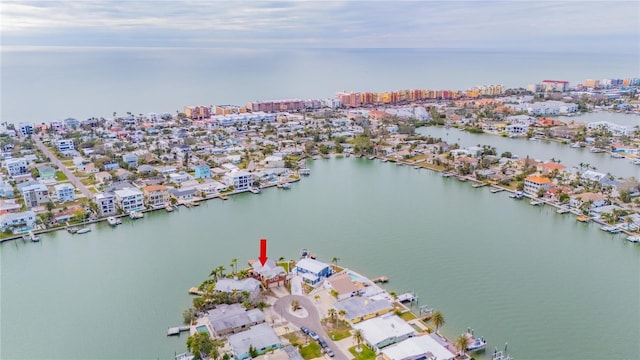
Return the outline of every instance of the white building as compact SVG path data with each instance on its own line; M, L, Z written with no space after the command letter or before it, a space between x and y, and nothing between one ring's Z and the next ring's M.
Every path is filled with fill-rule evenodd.
M64 152L68 151L75 150L73 139L62 139L57 141L57 148L60 152Z
M547 178L535 176L530 176L524 179L524 187L523 189L524 193L532 195L537 195L542 188L545 191L549 190L551 184L551 180Z
M75 188L70 184L66 183L64 184L59 184L54 186L54 197L57 201L62 203L66 202L70 202L75 200Z
M126 212L144 210L144 199L143 192L135 188L127 187L122 189L113 191L116 199L116 204L122 211Z
M27 209L30 209L46 203L49 201L49 193L47 187L41 184L33 184L21 188L22 195Z
M233 186L235 190L245 190L249 189L253 182L253 175L248 172L240 170L236 170L238 171L233 171L229 173L224 176L224 182L229 186Z
M587 128L590 130L605 129L611 132L615 136L620 136L629 135L633 133L634 129L633 127L629 127L620 125L606 121L600 121L587 124Z
M353 325L354 329L360 329L366 342L373 347L374 351L402 341L415 335L415 329L405 321L400 318L396 315L388 314L383 316L370 319Z
M36 214L32 211L23 211L25 212L13 213L8 213L0 216L0 227L3 231L8 228L21 227L25 227L31 230L34 226L36 221Z
M434 334L413 337L391 346L381 349L386 359L393 360L405 360L424 359L453 360L456 355L451 352L433 337L438 337Z
M7 170L9 177L12 177L28 173L28 163L26 159L22 157L18 158L12 158L5 160L4 164L4 168Z
M110 193L100 193L95 196L95 201L97 205L98 211L101 216L107 216L116 214L115 199L114 194Z
M527 134L529 128L527 125L513 124L512 124L505 127L505 130L509 135L511 137L521 136Z

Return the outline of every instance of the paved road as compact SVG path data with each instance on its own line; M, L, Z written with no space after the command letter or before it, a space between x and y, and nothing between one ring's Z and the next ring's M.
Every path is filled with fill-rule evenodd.
M52 163L58 166L59 170L63 172L76 188L80 190L86 197L90 199L93 197L93 193L83 184L80 181L51 151L36 137L32 137L34 140L37 147L49 158Z
M332 359L341 360L347 360L349 359L337 345L328 337L323 328L320 321L321 320L315 306L310 299L303 296L295 295L288 295L278 299L274 304L273 308L276 313L281 315L291 323L299 327L306 327L315 332L327 343L336 356ZM304 318L300 318L293 315L289 312L292 300L298 300L300 306L307 310L308 316Z

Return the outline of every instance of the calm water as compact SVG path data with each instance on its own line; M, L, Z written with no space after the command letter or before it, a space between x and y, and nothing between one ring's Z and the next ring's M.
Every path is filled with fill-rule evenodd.
M391 280L387 287L395 292L416 291L421 301L443 311L447 320L443 333L452 337L470 327L490 341L489 349L509 343L510 353L518 359L640 359L638 340L640 333L640 247L624 241L622 236L604 234L596 225L579 223L572 215L558 215L553 208L532 206L509 198L505 193L492 194L486 189L474 189L468 184L427 171L361 159L336 159L311 162L312 175L286 191L271 188L259 195L246 194L172 213L158 212L136 222L127 222L119 227L97 226L92 233L73 236L63 232L43 236L40 244L13 242L1 244L1 359L75 358L80 359L167 358L183 350L186 337L166 338L166 328L180 323L182 310L191 304L187 289L198 284L217 264L228 265L235 256L241 265L258 255L260 237L269 239L269 256L296 258L301 248L311 248L324 262L340 256L340 263L371 277L387 274Z
M26 121L39 123L73 117L83 120L92 116L111 117L114 111L120 116L126 113L175 112L186 105L207 104L244 104L248 101L293 98L327 98L342 90L361 91L386 91L411 88L462 89L485 84L503 84L508 87L521 87L550 78L568 80L575 84L587 78L638 77L640 53L635 47L616 54L614 64L610 54L588 53L540 53L469 50L390 49L203 49L96 48L15 50L3 48L1 52L1 100L0 120L10 122Z
M596 167L596 171L612 174L616 177L633 177L640 178L640 166L634 165L630 160L613 158L607 153L591 153L588 148L572 148L568 145L547 141L530 141L525 138L508 138L490 134L474 134L453 128L435 127L423 127L416 130L421 134L441 138L449 143L458 143L463 147L474 146L479 144L495 146L498 154L509 151L524 159L527 155L534 159L545 161L552 159L561 160L562 164L568 167L577 166L582 162ZM600 113L590 113L582 116L558 118L563 121L589 122L600 121L608 121L627 126L634 126L640 123L640 116L627 114L602 112Z

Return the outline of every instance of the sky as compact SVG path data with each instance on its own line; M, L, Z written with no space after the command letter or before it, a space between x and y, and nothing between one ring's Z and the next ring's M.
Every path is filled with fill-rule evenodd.
M491 49L553 51L623 51L638 52L640 41L640 1L479 1L360 1L227 1L176 0L150 1L102 0L63 1L47 0L18 1L2 0L0 4L0 39L3 47L95 47L288 48L412 48Z

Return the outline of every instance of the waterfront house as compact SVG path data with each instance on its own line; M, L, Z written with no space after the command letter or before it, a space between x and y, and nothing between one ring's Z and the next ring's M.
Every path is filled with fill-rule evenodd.
M344 314L345 319L354 324L388 313L393 310L393 306L390 301L383 299L377 299L355 296L336 302L334 306L338 310L344 310Z
M354 329L358 329L362 331L365 342L370 345L373 350L376 351L387 346L400 342L414 336L416 332L414 328L405 321L396 315L390 313L385 315L354 324Z
M229 186L233 186L235 190L241 191L242 190L248 190L251 185L252 187L253 181L253 175L248 172L240 170L232 171L225 175L223 179L225 183Z
M193 188L181 189L169 188L169 193L170 193L172 197L176 198L178 200L187 201L191 201L196 192L197 191Z
M359 291L364 286L357 286L351 278L346 272L341 272L343 273L336 274L328 278L324 283L326 288L331 291L335 291L338 300L342 300L350 297L358 295Z
M596 208L601 207L606 205L606 196L601 193L597 193L585 192L587 193L575 194L570 197L570 206L573 208L582 208L584 204L589 204L589 210Z
M537 196L541 189L545 191L549 190L551 184L551 180L547 178L536 176L530 176L524 179L524 187L523 189L524 193Z
M116 214L116 207L115 205L116 201L114 193L105 192L103 193L96 194L95 199L96 205L97 203L98 213L102 216L108 216Z
M19 175L28 174L28 165L27 160L23 157L18 158L10 158L5 160L3 166L7 171L9 178L12 178Z
M61 203L75 201L75 190L74 186L68 183L60 184L53 186L54 190L52 196L56 201Z
M7 213L0 216L0 227L4 232L8 229L14 230L18 227L29 229L33 229L35 225L36 219L36 214L32 211L28 210L28 211L12 213Z
M50 180L55 179L55 170L53 167L45 165L38 168L39 178L41 180Z
M130 187L127 187L114 191L115 198L117 206L124 212L139 211L144 209L144 200L143 193L139 190L135 188Z
M22 194L27 209L30 209L46 203L49 201L49 192L46 186L38 183L25 183L26 186L20 186L24 184L19 184L19 188Z
M143 188L144 200L147 205L153 208L157 208L164 207L170 203L170 194L167 186L161 185L151 185Z
M274 285L279 286L285 283L287 274L285 270L282 266L278 266L274 260L269 259L262 265L260 261L255 261L251 264L252 268L249 275L260 281L265 288L268 288Z
M408 360L427 359L452 360L456 358L456 355L448 349L446 341L442 339L436 334L424 334L426 335L412 337L391 346L386 347L381 350L385 360Z
M0 214L9 213L15 213L19 212L22 206L22 205L18 203L17 204L15 199L12 199L8 200L0 200Z
M248 301L252 302L257 299L260 294L261 288L261 282L251 277L239 280L224 278L217 281L214 288L214 291L227 293L229 294L238 293L242 293L246 291L248 294Z
M264 313L256 308L248 311L240 304L235 304L220 304L213 309L208 311L204 322L214 337L219 337L243 331L249 327L265 322Z
M275 332L269 324L264 323L253 326L248 330L229 336L228 341L236 360L244 360L250 357L249 351L250 347L255 348L258 354L263 354L269 351L277 349L281 347L281 343L279 338Z
M195 179L206 179L211 178L211 170L209 166L205 164L199 164L201 165L196 165L194 168L195 176L194 174Z
M305 282L313 286L318 284L331 275L333 271L329 265L321 262L314 259L308 258L303 258L297 262L293 272L301 276Z

